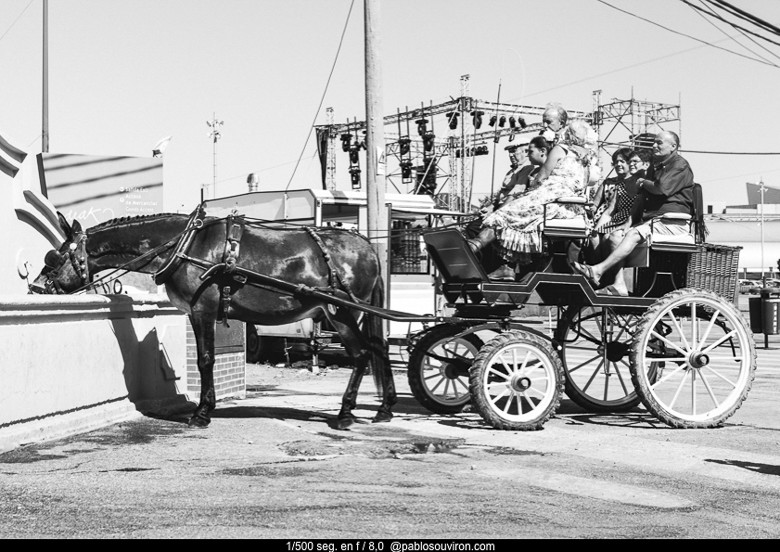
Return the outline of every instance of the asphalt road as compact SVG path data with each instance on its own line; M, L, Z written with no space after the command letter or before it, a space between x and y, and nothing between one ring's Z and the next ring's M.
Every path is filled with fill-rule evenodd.
M621 415L593 415L564 399L558 413L537 432L494 431L474 412L446 416L428 413L411 397L404 372L395 372L400 399L390 424L370 424L378 403L369 378L364 383L356 413L363 421L348 431L335 430L333 424L350 370L343 368L319 371L248 364L248 398L219 402L211 426L204 430L188 428L186 418L160 419L145 417L63 440L26 446L0 455L0 536L6 538L117 538L433 539L584 538L678 539L723 538L773 539L780 537L780 340L774 335L767 349L758 335L758 372L747 402L720 428L701 430L670 429L641 408Z

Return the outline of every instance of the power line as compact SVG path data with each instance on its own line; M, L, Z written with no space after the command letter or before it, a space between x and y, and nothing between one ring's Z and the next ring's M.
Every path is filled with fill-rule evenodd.
M744 35L745 32L774 44L780 46L780 42L777 42L770 39L734 23L724 18L710 9L705 11L704 9L692 4L687 0L680 0L693 9L711 16L729 25L733 28L739 31ZM751 51L751 53L756 53Z
M780 28L761 19L723 0L706 0L709 2L718 4L723 9L742 19L750 22L772 33L780 35Z
M297 170L299 164L303 156L310 137L315 125L316 121L328 90L330 82L334 72L336 64L338 60L350 19L351 14L354 4L354 0L352 0L345 22L335 57L318 107L316 111L314 119L311 125L298 160L285 189L289 188Z
M742 54L726 48L719 47L714 44L694 37L685 33L680 32L640 16L617 7L603 0L596 0L599 2L611 8L651 24L678 35L683 36L704 44L753 61L771 66L776 68L780 68L778 65L759 59Z
M0 37L1 41L10 31L30 6L34 0L30 0L26 6L6 30Z
M728 155L738 155L761 156L776 156L780 155L780 152L739 152L717 151L689 150L680 148L680 152L699 154L705 154Z

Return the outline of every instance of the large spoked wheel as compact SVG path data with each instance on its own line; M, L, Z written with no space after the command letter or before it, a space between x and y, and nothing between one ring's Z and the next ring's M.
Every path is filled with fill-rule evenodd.
M557 410L563 390L563 369L560 359L550 345L541 338L528 332L515 330L503 333L489 341L481 348L470 370L470 386L472 401L484 420L494 428L510 430L540 430L543 425Z
M631 351L631 364L632 378L643 405L665 423L676 428L706 428L718 426L737 411L747 396L755 376L756 355L753 337L742 315L732 304L710 291L687 288L669 293L657 301L640 320Z
M434 327L422 337L414 347L409 359L407 377L413 395L422 406L437 414L446 414L459 413L470 401L468 373L473 361L484 342L476 335L470 332L461 336L456 335L468 329L468 326L447 324Z
M639 317L637 313L619 313L609 308L584 307L571 317L562 317L559 323L559 331L566 395L578 405L591 412L623 412L631 410L641 403L633 385L629 365L631 344Z

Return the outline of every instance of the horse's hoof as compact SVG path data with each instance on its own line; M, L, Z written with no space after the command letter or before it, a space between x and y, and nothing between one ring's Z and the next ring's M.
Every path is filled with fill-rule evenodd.
M353 415L346 417L341 417L337 419L336 425L336 429L342 430L349 429L356 421Z
M376 423L384 423L389 422L393 419L393 414L385 412L378 412L371 422Z
M201 428L206 428L210 424L210 420L197 417L193 416L188 422L188 426L192 427Z

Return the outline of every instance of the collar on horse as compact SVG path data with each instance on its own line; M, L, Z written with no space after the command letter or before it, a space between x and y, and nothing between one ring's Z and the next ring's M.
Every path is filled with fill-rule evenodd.
M203 221L206 215L202 203L192 213L185 228L178 241L173 253L163 267L154 274L154 280L157 285L162 285L166 283L172 274L176 271L183 261L196 233L203 225Z

